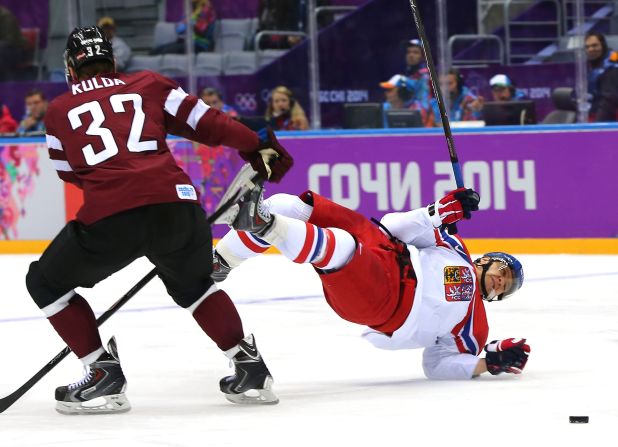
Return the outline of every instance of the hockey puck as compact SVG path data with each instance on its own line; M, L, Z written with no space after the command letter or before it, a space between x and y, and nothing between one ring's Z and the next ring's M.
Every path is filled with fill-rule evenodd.
M572 423L588 423L589 421L589 416L569 416L569 422Z

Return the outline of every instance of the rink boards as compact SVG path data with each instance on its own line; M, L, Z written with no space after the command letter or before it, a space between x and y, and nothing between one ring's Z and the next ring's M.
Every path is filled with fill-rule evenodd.
M597 125L500 127L488 129L459 129L455 131L455 141L465 185L476 189L481 195L480 210L473 219L459 224L460 234L468 241L471 252L484 252L488 248L521 253L618 253L618 210L610 194L618 184L613 168L616 164L615 142L618 136L618 124ZM296 160L293 171L279 185L269 185L266 195L281 192L296 194L311 189L367 216L380 217L386 213L403 211L424 206L454 187L455 183L444 137L440 129L280 132L280 139ZM43 138L0 139L0 253L40 252L79 207L81 196L75 189L65 187L58 179L48 157ZM233 151L223 148L208 148L177 139L170 139L169 143L180 165L190 176L202 194L202 203L208 212L212 211L242 162ZM226 228L215 228L215 237L221 236Z

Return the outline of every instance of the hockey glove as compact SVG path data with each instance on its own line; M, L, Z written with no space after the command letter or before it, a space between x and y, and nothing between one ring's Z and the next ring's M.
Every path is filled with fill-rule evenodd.
M293 159L287 151L278 141L270 127L265 130L258 133L260 137L260 142L256 151L248 153L240 153L241 158L250 163L253 169L260 174L263 178L275 183L279 182L291 168L293 164Z
M521 374L526 364L530 350L530 346L525 343L527 339L515 338L511 338L499 341L495 340L485 346L486 357L485 358L488 372L495 376L503 372L517 374Z
M477 211L480 198L479 194L471 189L465 189L463 187L450 192L443 198L428 206L428 211L433 225L436 229L442 225L451 225L463 219L471 219L471 211Z

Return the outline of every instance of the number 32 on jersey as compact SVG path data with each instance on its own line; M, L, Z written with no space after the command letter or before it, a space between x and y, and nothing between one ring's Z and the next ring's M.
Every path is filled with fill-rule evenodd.
M68 111L68 118L74 131L83 125L81 115L88 113L92 116L92 122L86 131L87 135L100 137L104 146L103 150L96 152L91 144L86 145L82 149L87 164L91 166L98 164L118 154L119 149L109 128L100 126L105 120L103 109L98 101L90 101ZM133 102L134 114L128 139L126 145L130 152L157 151L157 140L140 141L145 119L145 115L142 108L142 97L137 93L111 95L109 99L112 109L116 113L125 113L125 102Z

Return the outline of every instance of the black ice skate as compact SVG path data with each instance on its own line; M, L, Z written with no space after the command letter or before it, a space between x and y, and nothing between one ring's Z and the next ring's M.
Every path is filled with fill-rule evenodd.
M254 187L248 191L238 200L237 205L239 206L238 213L231 225L235 230L247 231L258 235L259 236L264 235L272 225L274 221L273 217L263 204L263 194L264 190L263 186L264 180L259 179L256 183Z
M83 379L67 386L58 387L55 392L56 404L56 410L60 413L69 415L80 414L100 414L117 413L129 411L131 407L125 393L127 382L120 365L115 338L113 336L108 343L108 351L103 354L94 362L87 367L87 373Z
M216 282L221 282L225 280L232 269L221 255L213 248L213 258L211 278Z
M279 400L272 390L273 379L258 350L252 333L246 337L238 344L239 352L232 358L235 368L235 374L221 379L220 384L220 388L230 402L241 404L277 404Z

